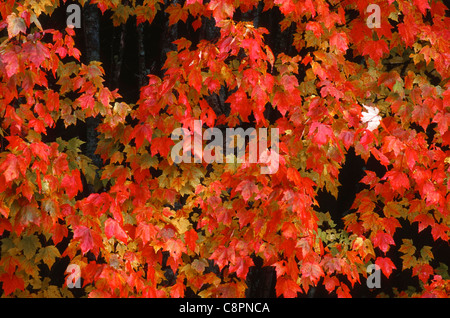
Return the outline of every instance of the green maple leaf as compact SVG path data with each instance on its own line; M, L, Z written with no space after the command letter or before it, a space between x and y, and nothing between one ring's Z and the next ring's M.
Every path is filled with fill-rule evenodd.
M59 251L55 246L51 245L52 246L47 246L43 248L41 248L36 256L36 261L43 260L44 263L50 268L51 268L55 261L55 258L60 258L61 256L60 252Z
M41 247L41 244L37 236L33 234L34 235L26 236L22 237L18 244L19 250L20 248L23 252L23 253L27 259L31 259L36 253L37 248Z

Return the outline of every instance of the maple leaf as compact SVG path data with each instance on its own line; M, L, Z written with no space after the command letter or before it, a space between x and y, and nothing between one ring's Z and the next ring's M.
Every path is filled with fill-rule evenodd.
M315 21L309 21L306 25L306 30L312 31L317 38L321 38L320 37L323 33L323 29L320 23Z
M230 264L229 268L230 272L235 272L237 276L238 277L244 280L246 279L248 272L250 267L254 265L253 261L250 257L246 256L247 257L237 257L235 262L234 264Z
M422 231L429 226L434 227L435 223L434 217L428 214L419 214L414 218L412 222L418 222L418 231L420 232Z
M80 174L79 170L73 170L71 174L72 175L65 175L62 180L61 182L61 186L65 189L67 194L70 199L74 197L78 192L83 190L83 186L82 186Z
M396 267L393 263L390 258L384 257L377 257L375 264L379 266L379 267L382 271L384 275L388 278L392 272L393 269L396 269Z
M128 235L126 233L116 220L112 219L113 218L108 218L105 222L105 233L107 238L109 239L114 236L119 240L126 244L128 239Z
M248 121L248 116L251 114L252 110L251 102L248 100L247 95L241 88L234 93L229 96L225 102L230 103L232 112L240 115L240 116L244 121Z
M183 7L178 3L174 3L176 4L172 4L165 10L169 15L169 25L172 25L176 23L181 20L181 21L186 22L187 18L188 18L189 14L185 7Z
M182 298L184 297L185 289L186 287L182 281L180 281L175 284L176 285L171 286L170 291L170 297L177 298Z
M364 111L360 114L362 114L361 122L363 123L367 123L368 124L367 129L370 131L376 130L380 123L382 118L377 114L379 114L379 110L378 108L374 106L375 107L368 106L363 104L362 106L368 111Z
M424 197L427 204L438 204L441 200L441 196L440 192L436 190L436 188L432 182L428 181L423 184L422 189L422 196Z
M393 152L395 156L398 156L405 147L405 145L402 141L397 138L393 136L386 136L383 140L383 144L382 149L384 153Z
M413 44L417 34L419 30L414 20L415 19L410 16L406 16L403 23L398 24L398 30L401 37L407 47L412 47Z
M19 166L17 157L13 154L8 154L3 162L0 166L0 169L2 172L6 182L8 183L18 178L19 176Z
M146 140L151 144L153 131L150 125L146 124L145 124L137 126L133 131L132 136L133 137L134 137L136 142L136 146L138 150L142 145L145 139ZM154 154L151 155L154 156Z
M18 248L20 248L27 259L31 259L36 253L36 251L41 245L37 236L33 235L29 236L23 236L18 245Z
M208 5L207 8L213 12L213 16L216 22L216 24L225 19L230 18L232 17L235 10L235 8L233 4L233 0L211 0Z
M372 60L374 60L377 65L380 59L384 54L389 52L389 49L387 44L386 41L381 39L381 40L374 41L370 41L364 44L362 52L363 55L369 55Z
M140 222L137 227L136 232L136 236L141 238L144 244L144 245L148 242L155 238L158 231L153 224L147 224L143 222Z
M339 33L333 33L333 34L330 38L330 45L335 47L344 53L347 51L348 47L347 43L348 43L347 35L345 33L341 32Z
M448 241L449 239L449 237L447 233L450 231L450 229L447 225L443 224L435 224L432 226L431 233L435 241L439 238L440 238L444 241Z
M217 265L218 265L220 270L222 270L224 266L226 266L229 262L234 263L235 261L235 253L233 248L232 247L228 248L224 246L218 246L214 251L210 257L211 260L212 258Z
M202 26L202 22L201 18L197 18L193 23L192 21L192 26L194 30L195 31L196 31Z
M254 193L255 194L259 193L259 189L258 186L252 181L247 179L242 181L241 181L236 188L236 191L240 191L243 198L246 203Z
M195 251L196 249L196 242L198 238L198 234L194 229L190 229L184 233L185 241L187 245L190 249L191 251Z
M17 289L24 291L25 285L23 279L13 274L3 273L0 277L0 282L4 283L3 284L2 288L6 296L7 296L12 293Z
M79 239L81 243L81 250L83 254L87 254L86 253L94 248L94 242L93 237L91 231L92 230L85 226L76 226L74 230L74 239Z
M287 267L286 268L286 263L283 259L283 261L279 261L273 264L274 267L276 272L277 278L282 276L286 273Z
M303 277L307 277L308 278L315 284L319 281L321 277L325 275L320 265L316 263L306 262L301 265L301 272Z
M383 231L378 231L375 236L372 240L375 247L379 247L385 254L389 249L389 245L395 245L395 243L391 235L387 233L381 232Z
M168 239L165 245L165 249L166 249L171 253L171 257L173 262L172 264L172 268L175 272L177 270L175 269L179 266L179 262L181 259L182 253L186 253L186 247L183 242L179 239L169 238L171 239Z
M93 109L95 104L95 98L90 94L84 93L86 94L84 94L77 98L77 101L80 106L82 110L91 109Z
M27 29L25 22L23 18L19 17L14 13L11 13L11 14L7 16L6 20L8 24L7 31L8 29L8 36L10 39L14 37L20 33L26 33L26 27Z
M426 15L426 11L427 9L431 9L429 4L428 1L429 0L413 0L414 3L423 15Z
M154 156L158 153L163 157L167 157L171 148L171 147L174 143L172 139L168 137L157 137L153 139L152 138L151 147L151 155Z
M21 208L18 216L19 222L15 224L17 228L16 227L16 231L20 232L23 228L28 226L32 223L38 225L39 225L41 220L41 216L40 212L37 208L36 206L30 205L26 205ZM20 235L20 233L17 234Z
M434 271L431 265L427 264L418 264L413 267L413 276L418 276L420 280L424 283L426 283L428 280L430 276L434 274Z
M34 155L38 157L42 160L47 164L49 164L48 155L49 157L50 151L50 147L45 144L46 143L38 142L40 143L36 142L30 145L31 150L33 154Z
M412 119L416 122L425 130L426 130L429 124L431 119L432 113L431 109L428 107L427 103L416 103L412 112Z
M393 190L403 193L403 189L409 189L410 185L408 176L404 173L399 171L388 171L382 179L383 180L388 179L391 185Z
M320 123L319 122L315 122L311 125L308 136L314 135L313 139L315 143L316 143L320 146L326 144L328 141L333 135L333 130L331 129L329 125Z
M39 41L38 41L34 43L32 42L26 42L23 46L23 53L25 53L28 58L35 66L39 67L44 61L50 57L50 52L47 47L46 47Z
M6 74L9 77L11 77L19 72L19 56L16 52L12 51L5 51L0 57L1 61L5 64Z
M350 290L348 286L344 283L341 282L339 287L337 288L336 292L338 296L338 298L351 298Z
M62 241L63 238L68 236L68 230L66 226L58 223L55 223L52 228L52 240L55 245Z
M339 286L339 281L336 276L335 278L333 275L333 277L325 276L324 281L324 285L326 289L329 293L333 292L335 290L336 286Z
M199 273L202 274L205 270L208 265L208 262L204 259L196 259L192 262L191 267L194 269Z
M286 276L282 276L278 278L277 277L276 288L276 294L278 298L282 295L286 298L295 298L297 297L297 293L302 291L299 285L297 284L291 279Z
M432 120L433 123L437 123L438 126L438 130L441 135L444 135L448 130L450 126L450 113L446 112L446 113L445 113L440 112L436 113Z
M37 252L35 261L37 262L42 259L44 263L51 269L52 265L55 263L55 259L61 257L61 255L58 249L54 246L50 245L40 249L38 253Z

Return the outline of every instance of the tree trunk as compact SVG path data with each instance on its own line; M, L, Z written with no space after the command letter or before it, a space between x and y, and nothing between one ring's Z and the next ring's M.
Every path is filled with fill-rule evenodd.
M84 7L83 16L83 28L85 43L85 49L84 56L86 65L92 61L100 61L100 19L99 10L95 4L90 4L86 3ZM97 146L97 133L96 129L100 122L99 118L90 117L86 119L86 155L91 158L94 164L99 168L102 164L101 158L97 155L95 153Z
M140 88L146 84L145 79L146 74L147 76L146 63L145 53L144 40L144 23L140 23L137 27L138 57L138 82L139 88Z
M119 39L118 47L117 51L113 51L112 53L113 57L112 72L111 76L112 76L111 82L112 84L112 89L118 88L119 87L119 83L122 67L124 51L125 44L126 28L126 23L125 23L121 25L120 24L118 37Z

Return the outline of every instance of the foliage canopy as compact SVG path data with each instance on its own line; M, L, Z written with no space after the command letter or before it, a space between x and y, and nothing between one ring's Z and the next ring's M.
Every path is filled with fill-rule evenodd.
M61 258L80 267L84 289L89 297L184 297L188 292L202 297L245 297L248 273L257 258L276 271L276 296L296 297L319 285L337 297L351 297L354 285L365 284L367 265L377 264L387 279L401 273L419 280L419 290L395 290L396 296L449 297L450 285L446 264L434 262L434 245L449 245L450 199L450 36L448 8L439 0L340 1L330 0L198 0L92 1L116 27L128 22L151 25L159 14L168 18L168 27L182 26L194 33L202 29L202 25L212 20L218 37L196 41L180 36L167 56L161 77L150 73L136 103L125 101L118 91L104 84L105 71L100 60L84 64L75 42L79 28L46 29L40 21L66 4L56 1L1 1L0 88L1 141L0 164L0 223L1 245L0 280L4 296L33 297L72 296L64 279L58 284L42 276L43 268L51 269ZM170 156L172 131L179 127L191 128L194 120L201 120L206 127L238 127L244 125L280 129L280 167L275 174L261 174L259 164L174 163ZM320 190L338 197L339 174L350 148L365 161L375 159L383 169L376 171L366 169L351 210L343 218L344 227L338 228L330 213L321 209L317 197ZM97 154L103 159L101 168L82 152L83 142L78 139L46 141L46 137L59 123L69 128L92 117L100 118ZM255 23L254 14L278 14L280 34L290 34L289 47L280 53L266 43L271 30ZM380 28L367 27L370 3L380 6ZM419 246L415 236L431 229L433 246ZM228 109L221 112L212 106L211 97L223 95ZM405 225L417 225L417 233L395 235ZM400 261L393 259L393 250L400 254Z

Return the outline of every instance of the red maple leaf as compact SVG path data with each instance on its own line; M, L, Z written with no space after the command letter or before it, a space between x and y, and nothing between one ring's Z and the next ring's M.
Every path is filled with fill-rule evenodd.
M384 275L388 278L392 272L393 269L396 269L396 267L393 263L390 258L380 257L378 257L375 262L375 264L379 266L379 267L382 271Z
M238 89L237 91L232 94L227 98L226 103L230 103L231 112L237 114L241 117L243 121L248 121L248 116L251 114L252 110L252 105L247 96L247 95L243 89Z
M351 298L350 290L348 286L344 283L341 282L339 287L337 288L336 292L338 296L338 298Z
M93 109L95 104L95 100L93 96L91 94L85 93L78 98L77 101L80 106L82 110L91 109Z
M310 262L306 262L301 265L301 272L303 277L307 277L308 278L315 284L317 283L322 276L324 276L324 272L319 264Z
M439 238L443 239L442 240L447 242L449 239L448 235L447 234L450 230L450 229L447 225L443 224L434 224L432 227L431 233L433 237L434 240L436 240Z
M191 251L195 251L196 246L196 242L198 238L198 233L194 230L196 229L190 229L184 233L185 239L185 241L187 245L191 250Z
M13 274L3 273L0 277L0 282L4 283L3 284L2 287L5 294L7 296L12 293L17 289L19 289L23 291L25 287L23 279Z
M144 139L147 140L151 145L153 131L150 125L146 124L145 124L137 126L133 131L132 135L135 139L136 147L138 150L142 145L144 141Z
M413 0L413 1L415 5L420 11L423 15L426 15L426 11L427 9L431 9L429 4L428 2L430 1L426 0Z
M2 171L4 177L6 182L8 183L14 180L19 177L19 166L17 157L13 154L8 154L3 162L0 166L0 171Z
M389 52L389 49L387 44L386 41L381 39L382 40L372 41L366 42L363 46L362 54L364 55L368 55L374 60L377 65L380 59L384 54Z
M378 231L372 241L373 241L374 248L375 247L379 247L385 254L389 249L389 245L395 245L395 243L392 236L390 234L382 232L383 231Z
M74 239L79 239L81 243L81 250L83 254L87 253L89 251L94 248L94 242L93 237L91 233L91 229L85 226L76 226L74 232Z
M173 298L183 298L185 293L185 289L186 287L182 280L180 281L175 284L176 285L171 286L170 291L170 297Z
M333 277L325 276L324 281L324 285L327 291L330 293L335 290L336 286L340 285L339 284L339 279L338 281L337 277Z
M250 257L246 256L242 257L237 257L235 263L229 265L230 272L235 272L237 276L238 277L244 280L245 280L250 267L254 265L253 261Z
M163 158L167 157L171 147L174 143L173 140L167 137L159 137L152 139L151 146L151 152L152 156L155 156L159 151L159 153Z
M341 52L345 53L348 48L348 41L347 36L345 33L341 32L339 33L333 33L333 34L330 38L330 45L335 47L339 49Z
M432 227L436 224L435 223L434 217L428 214L420 214L416 216L412 222L418 222L418 231L420 232L422 231L429 226L433 226Z
M213 16L216 22L217 23L225 19L230 18L232 17L235 10L235 7L232 0L213 0L209 3L207 8L213 12Z
M278 278L277 277L276 288L276 293L277 297L281 296L282 295L286 298L293 298L297 297L297 293L302 291L299 285L291 279L286 276L282 276Z
M1 61L5 64L6 76L11 77L17 73L19 72L19 56L16 52L12 51L5 51L0 57Z
M144 222L139 222L139 223L136 230L136 236L141 238L143 242L144 245L155 237L158 232L157 228L152 224L147 224Z
M383 180L388 179L391 185L393 190L403 193L403 189L408 189L410 188L410 184L408 176L404 173L399 171L388 171L382 179Z
M308 136L309 135L310 137L313 133L314 135L313 139L315 143L316 143L320 146L326 144L328 141L333 135L333 130L331 129L329 125L320 123L319 122L315 122L311 125Z
M68 236L68 230L66 226L58 223L55 223L52 228L52 240L55 245L62 241L63 238Z
M23 47L23 53L25 53L28 58L36 67L40 67L40 66L44 61L50 57L50 53L47 47L46 47L39 41L34 42L36 43L30 42L26 42Z
M247 202L253 194L259 193L259 191L258 186L252 181L247 179L242 181L241 181L236 188L236 191L240 191L243 198L245 202Z
M114 236L119 240L123 242L123 243L127 243L128 236L126 233L116 220L112 219L113 218L108 218L105 223L105 233L107 238L109 239Z
M424 283L426 283L428 280L430 276L434 274L434 271L430 264L418 264L417 265L413 267L413 276L418 276L420 280Z
M65 189L68 196L71 199L77 195L78 191L82 191L84 189L83 188L80 176L80 171L78 170L72 170L72 171L71 175L65 175L62 180L61 182L61 186Z

